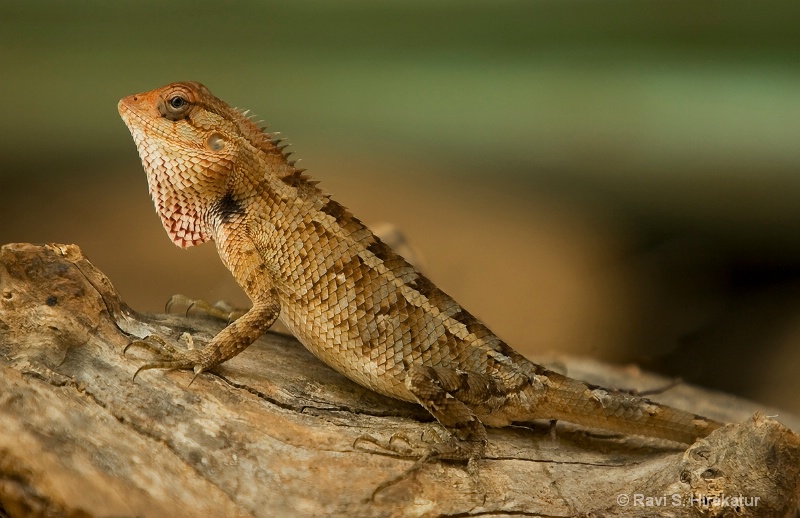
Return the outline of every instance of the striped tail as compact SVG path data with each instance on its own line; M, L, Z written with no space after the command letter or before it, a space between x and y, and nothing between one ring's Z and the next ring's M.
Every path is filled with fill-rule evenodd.
M592 427L629 434L660 438L690 444L712 432L724 424L719 422L694 414L663 405L629 393L608 389L570 378L548 370L544 375L546 390L544 399L540 398L537 405L547 409L549 415L536 416L537 418L562 420L583 426ZM537 409L531 409L535 415Z

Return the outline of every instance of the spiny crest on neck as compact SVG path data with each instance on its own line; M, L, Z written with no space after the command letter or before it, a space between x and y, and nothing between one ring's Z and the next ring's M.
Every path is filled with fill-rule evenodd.
M318 181L305 174L305 169L296 167L296 160L289 159L293 152L285 151L289 145L283 137L279 137L279 132L270 133L265 126L261 126L252 120L253 116L249 114L249 110L245 111L237 111L239 127L244 137L255 147L268 155L276 156L289 167L283 171L275 171L277 178L287 185L296 189L298 198L306 199L319 197L326 199L330 196L317 187Z
M269 156L269 155L278 157L289 166L285 171L276 171L278 178L288 185L296 189L299 197L303 198L318 197L329 198L316 186L319 182L304 174L305 169L296 167L296 161L290 158L293 153L287 150L289 144L284 137L280 137L280 132L269 132L267 126L260 120L254 120L256 115L247 110L243 110L232 107L212 94L205 86L199 83L187 83L195 86L207 96L213 99L216 105L224 111L221 115L234 122L240 134L257 149Z

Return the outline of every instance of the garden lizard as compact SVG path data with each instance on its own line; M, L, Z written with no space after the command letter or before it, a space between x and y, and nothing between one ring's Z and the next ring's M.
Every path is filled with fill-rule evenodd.
M562 420L585 426L688 443L711 433L722 424L626 392L607 389L567 377L525 359L373 234L365 225L327 194L288 157L279 138L256 125L246 113L230 107L197 82L180 82L121 99L118 109L138 148L156 209L171 240L182 249L214 240L219 256L252 301L253 307L217 334L201 349L176 349L159 340L154 345L159 358L139 368L193 369L196 376L239 354L267 330L279 316L302 344L321 360L351 380L382 394L423 405L450 434L430 449L435 458L475 460L483 455L488 441L485 426L498 427L535 420Z

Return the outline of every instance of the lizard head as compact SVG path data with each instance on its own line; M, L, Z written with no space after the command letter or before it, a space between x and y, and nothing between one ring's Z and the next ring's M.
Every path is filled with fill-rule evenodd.
M217 98L202 84L195 82L176 82L148 92L131 95L120 100L118 107L121 116L131 132L147 175L150 192L165 229L174 243L184 248L208 241L212 236L212 220L222 209L230 211L236 197L232 192L237 166L244 159L253 159L253 153L284 158L265 133L247 117Z

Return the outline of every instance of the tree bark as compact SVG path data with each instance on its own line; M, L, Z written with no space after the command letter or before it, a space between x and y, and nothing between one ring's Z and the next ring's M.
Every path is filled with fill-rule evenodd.
M373 495L377 486L402 474L415 462L358 438L368 436L385 443L396 434L395 443L421 452L440 429L420 407L388 399L350 382L313 357L292 337L271 332L226 364L193 380L190 371L145 371L132 379L148 352L134 347L124 356L121 350L132 340L155 333L178 343L186 331L201 343L211 338L224 324L200 318L137 314L122 302L109 281L74 245L13 244L0 247L0 516L272 516L279 515L404 516L539 515L560 516L795 516L800 490L800 450L800 419L731 396L681 385L652 399L732 423L690 446L581 428L560 422L553 431L544 423L490 430L487 455L472 473L463 463L434 461ZM614 367L587 360L558 359L569 375L607 386L645 389L666 385L665 380L633 369ZM779 414L780 422L763 414Z

